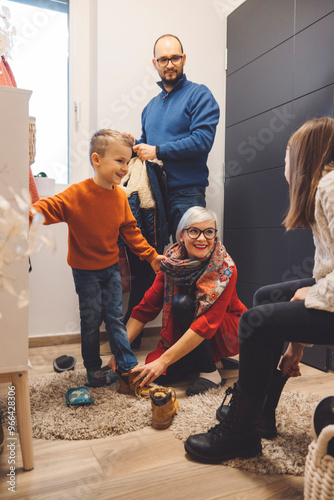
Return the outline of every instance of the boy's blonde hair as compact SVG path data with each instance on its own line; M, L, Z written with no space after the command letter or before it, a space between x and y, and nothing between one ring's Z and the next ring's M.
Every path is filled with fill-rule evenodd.
M89 156L92 165L92 154L96 153L103 158L109 146L113 143L117 142L127 146L132 149L133 143L131 139L126 135L114 130L108 129L99 129L92 137L90 143Z

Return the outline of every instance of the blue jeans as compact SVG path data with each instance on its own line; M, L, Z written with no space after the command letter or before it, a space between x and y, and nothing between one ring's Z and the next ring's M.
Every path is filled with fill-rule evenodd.
M178 224L181 218L186 211L193 206L197 206L206 207L205 194L205 188L201 189L193 187L191 188L182 188L177 191L172 191L168 193L168 215L169 231L173 238L173 242L176 242L175 236Z
M111 350L115 357L120 372L123 373L128 371L138 363L136 356L131 350L126 329L122 321L122 290L120 273L118 262L112 266L99 270L86 270L72 269L75 286L79 299L80 316L81 324L81 338L82 356L86 369L96 369L101 367L102 361L100 357L100 352L99 331L102 321L105 322L107 334Z

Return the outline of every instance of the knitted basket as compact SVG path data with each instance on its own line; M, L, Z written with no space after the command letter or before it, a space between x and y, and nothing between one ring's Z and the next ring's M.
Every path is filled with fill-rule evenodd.
M304 500L334 500L334 457L327 454L327 449L328 443L334 436L334 425L329 425L323 428L317 440L314 440L309 446L305 466L304 491Z

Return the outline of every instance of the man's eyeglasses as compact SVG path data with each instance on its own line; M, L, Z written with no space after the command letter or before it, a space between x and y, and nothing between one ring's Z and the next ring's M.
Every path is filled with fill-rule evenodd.
M190 239L195 239L199 238L202 233L206 239L210 240L214 239L218 230L213 228L207 228L203 231L195 227L192 227L185 229Z
M170 58L164 57L157 59L157 63L158 63L160 67L165 67L168 65L169 61L171 61L173 65L179 65L181 62L183 58L183 54L182 56L178 55L175 55Z

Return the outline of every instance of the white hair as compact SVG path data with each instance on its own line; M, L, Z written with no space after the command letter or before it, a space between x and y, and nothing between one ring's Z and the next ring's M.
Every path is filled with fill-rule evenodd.
M182 231L190 227L194 224L199 223L210 220L214 220L215 228L216 230L218 223L216 214L212 211L200 206L195 206L188 209L184 214L180 220L176 232L176 240L181 245L180 238Z

